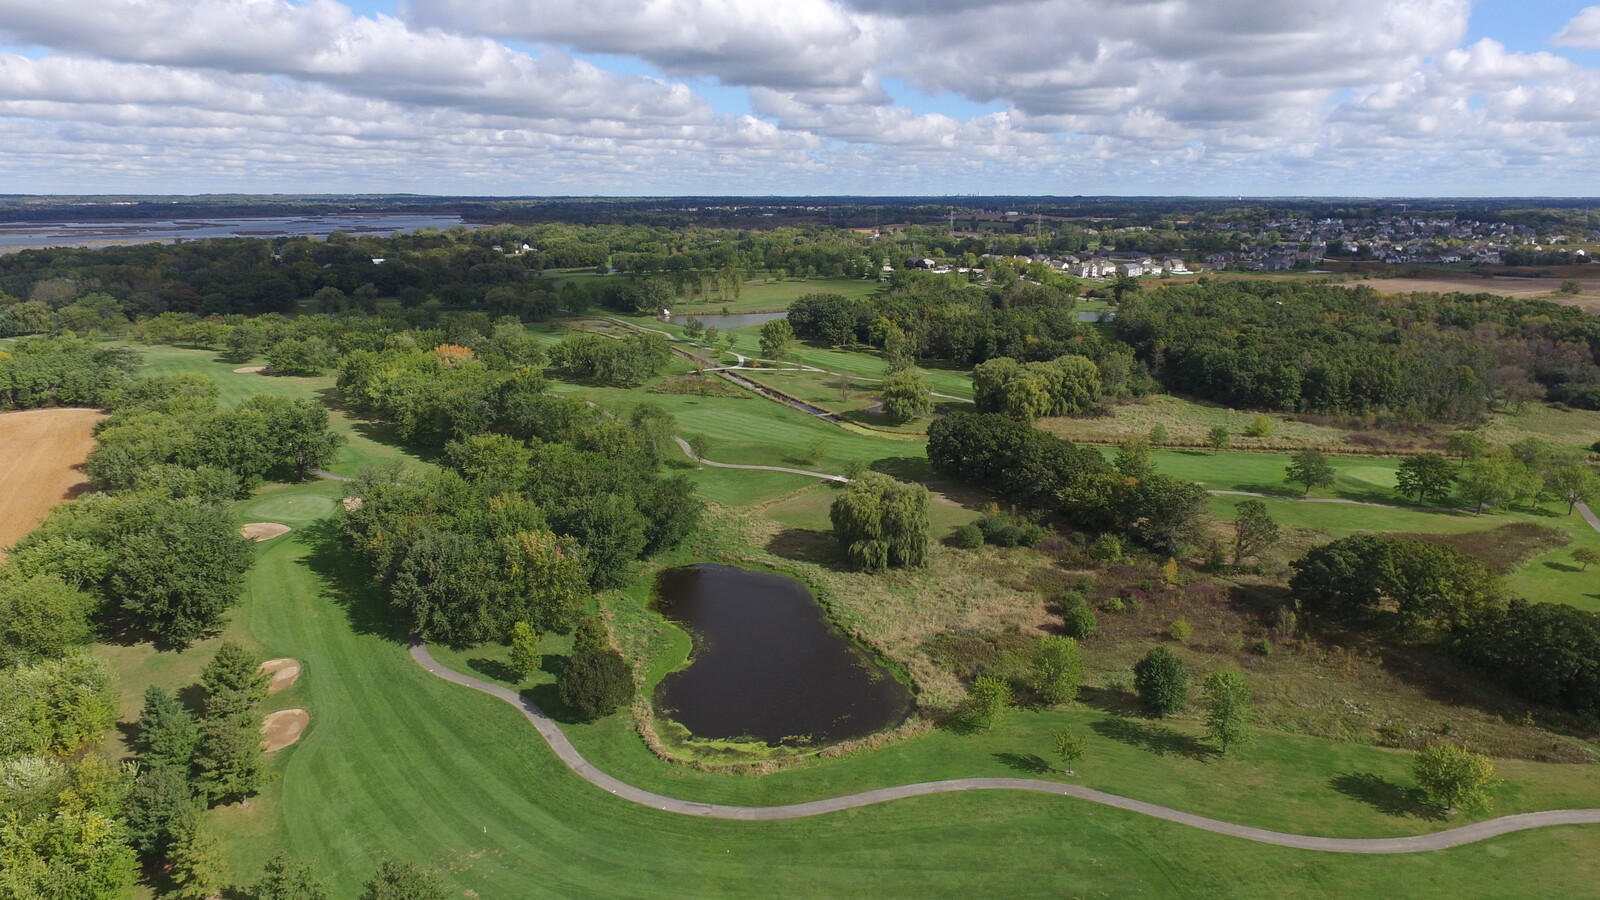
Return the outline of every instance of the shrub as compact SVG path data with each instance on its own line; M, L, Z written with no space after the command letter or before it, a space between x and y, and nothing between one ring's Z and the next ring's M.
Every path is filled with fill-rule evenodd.
M1110 533L1102 533L1095 540L1090 551L1092 557L1103 562L1112 563L1120 561L1124 554L1124 547L1120 538Z
M1040 701L1049 705L1058 705L1069 702L1077 698L1083 675L1084 666L1077 642L1069 637L1047 636L1039 641L1031 661L1030 686Z
M1170 623L1168 630L1169 635L1174 641L1185 642L1192 636L1193 630L1191 625L1184 616L1180 616Z
M1103 609L1110 612L1123 612L1127 608L1124 602L1121 598L1113 597L1104 601L1102 605Z
M1265 437L1270 436L1273 426L1271 418L1264 414L1256 414L1245 430L1244 435L1251 437Z
M1263 637L1257 643L1255 648L1258 653L1263 656L1270 656L1273 651L1273 644L1269 638Z
M986 542L1003 547L1015 547L1022 543L1024 535L1024 529L1013 516L999 513L994 513L979 519L975 524L982 534Z
M1064 628L1068 635L1081 641L1093 636L1098 629L1098 622L1094 613L1088 606L1081 593L1074 592L1067 595L1062 602L1062 612Z
M1157 716L1164 716L1180 710L1187 701L1189 674L1186 664L1166 647L1155 647L1134 668L1134 682L1136 691L1146 709Z
M1005 679L994 675L985 675L975 678L970 687L971 696L967 712L967 720L972 727L979 730L988 730L1012 702L1012 689Z
M1043 540L1046 534L1045 529L1038 525L1030 523L1022 527L1019 537L1019 545L1030 548L1037 547Z
M608 715L630 699L635 691L629 667L619 654L612 650L586 650L570 658L562 671L558 684L558 691L562 703L585 721L592 721Z
M955 528L951 538L954 545L959 548L971 550L981 548L985 542L985 538L981 529L976 524L971 523Z

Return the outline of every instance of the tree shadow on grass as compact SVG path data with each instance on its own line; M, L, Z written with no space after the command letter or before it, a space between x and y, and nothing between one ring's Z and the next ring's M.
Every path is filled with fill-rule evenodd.
M996 759L1010 768L1019 771L1031 774L1048 774L1054 771L1049 762L1036 754L1020 754L1004 752L993 754Z
M488 678L513 685L518 684L524 680L522 674L512 666L503 661L479 657L467 659L467 664L472 670Z
M1562 572L1575 573L1583 571L1580 567L1565 563L1553 561L1547 561L1542 564L1548 568Z
M927 481L936 477L927 459L920 457L887 457L870 462L868 468L872 471L888 475L900 481L907 482Z
M320 579L323 592L344 609L354 630L359 633L377 635L402 644L409 644L409 632L396 611L387 601L365 562L345 546L337 527L330 518L309 525L302 529L302 540L312 548L304 559L304 564Z
M1137 714L1141 709L1136 695L1128 691L1114 688L1083 686L1080 690L1078 700L1084 704L1095 709L1120 717Z
M563 703L560 698L557 685L552 682L521 690L518 696L526 703L530 703L536 706L556 722L567 725L580 724L584 721Z
M769 552L789 560L812 563L838 571L845 571L846 567L836 540L829 533L790 527L785 527L772 537L766 547Z
M1382 813L1399 818L1418 818L1430 821L1442 821L1446 817L1444 811L1436 805L1429 802L1419 789L1405 787L1372 773L1343 773L1330 780L1329 784L1336 791L1350 798L1367 804Z
M1217 754L1212 747L1196 739L1165 726L1135 721L1120 717L1113 717L1092 723L1090 727L1100 735L1153 753L1158 756L1181 756L1200 761L1207 761Z
M1232 485L1229 489L1261 494L1289 499L1302 499L1306 496L1300 488L1281 483L1251 483Z

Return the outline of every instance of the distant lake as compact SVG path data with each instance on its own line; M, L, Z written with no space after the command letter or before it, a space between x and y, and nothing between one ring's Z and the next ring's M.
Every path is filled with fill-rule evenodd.
M388 235L425 228L444 229L465 224L459 216L399 214L353 214L234 218L187 218L168 220L135 220L102 222L18 223L0 223L0 250L52 247L79 247L132 244L213 238L270 238L288 236L306 236L325 238L335 230L355 235Z

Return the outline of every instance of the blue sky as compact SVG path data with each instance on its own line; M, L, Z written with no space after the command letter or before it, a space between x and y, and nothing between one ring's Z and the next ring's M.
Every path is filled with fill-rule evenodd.
M0 0L0 192L398 191L526 194L771 193L1452 194L1600 195L1600 103L1600 5L1554 0L1349 0L1317 4L1239 0L1162 0L1142 5L1074 0L586 0L118 0L79 0L72 5Z

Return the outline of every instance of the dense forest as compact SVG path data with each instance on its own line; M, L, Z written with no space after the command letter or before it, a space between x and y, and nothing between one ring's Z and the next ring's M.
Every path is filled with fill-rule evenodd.
M1231 281L1180 286L1129 295L1117 313L1115 331L1166 388L1238 407L1335 414L1379 413L1395 422L1445 421L1473 423L1494 407L1547 399L1585 408L1600 408L1600 320L1578 309L1540 300L1518 300L1483 294L1414 294L1389 298L1362 287L1351 289L1303 282Z

